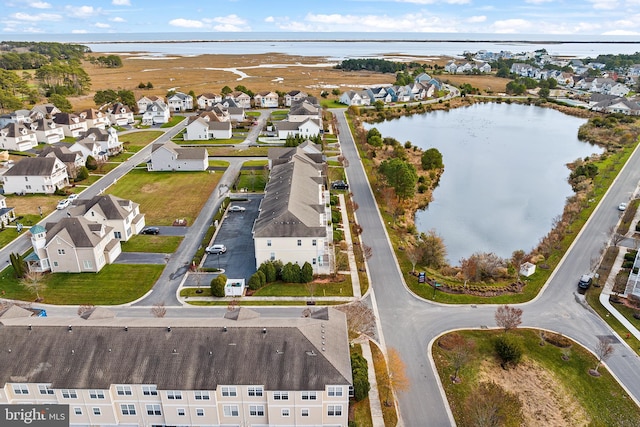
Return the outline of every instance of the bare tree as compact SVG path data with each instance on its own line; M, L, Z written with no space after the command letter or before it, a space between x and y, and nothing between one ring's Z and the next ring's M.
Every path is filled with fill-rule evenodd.
M412 264L412 272L415 272L415 268L417 263L421 260L423 253L423 248L421 245L413 243L408 243L405 247L405 252L409 260Z
M522 322L522 318L523 310L515 307L511 307L507 305L503 305L496 309L495 316L496 324L504 330L504 332L517 328Z
M364 243L362 247L363 249L363 253L364 257L368 260L370 259L373 253L371 247L365 244Z
M28 271L24 277L25 278L20 279L20 284L24 287L30 292L36 294L36 301L43 301L39 294L46 289L46 284L43 280L43 276L42 273L32 271Z
M467 422L464 424L480 427L498 427L508 425L520 425L522 418L522 404L516 395L507 391L497 384L493 382L482 382L469 394L465 402L465 408L463 416Z
M606 337L601 336L596 346L595 351L596 355L598 359L597 363L593 371L595 375L599 375L598 369L602 363L607 361L610 358L614 351L614 347L613 346Z
M454 374L451 379L456 383L460 382L459 373L460 369L464 366L471 360L475 346L473 342L464 338L461 334L456 334L452 336L450 344L452 349L447 354L452 367L454 370Z
M95 308L95 306L91 304L83 304L78 307L77 313L80 317L81 316L86 312L91 310Z
M161 302L154 304L152 308L151 307L151 312L154 317L161 318L165 317L167 310L164 302Z
M316 282L312 281L304 284L306 289L308 292L311 299L313 299L318 284Z
M520 272L520 268L524 261L526 257L525 251L521 250L517 250L512 253L511 262L511 264L515 271L514 273L516 282L517 281L519 281Z
M362 335L370 337L374 336L376 332L376 319L372 309L361 301L357 301L350 304L337 307L338 310L342 311L346 314L349 338L353 340Z

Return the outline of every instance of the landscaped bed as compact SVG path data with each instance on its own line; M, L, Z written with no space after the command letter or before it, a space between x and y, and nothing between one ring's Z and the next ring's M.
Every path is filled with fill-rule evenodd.
M309 284L295 283L284 283L280 281L268 284L254 292L252 296L285 296L298 297L321 298L325 296L353 296L352 286L350 276L340 276L342 280L338 281L331 281L317 280Z
M517 425L554 426L594 425L601 426L624 425L640 425L640 410L617 382L603 366L598 369L600 376L591 376L590 372L598 362L591 353L564 337L554 340L543 341L537 330L518 329L506 333L522 345L524 355L522 361L514 367L503 369L495 354L494 341L506 332L499 331L459 331L454 333L473 344L470 351L471 359L460 368L458 381L453 381L454 371L453 364L452 334L439 338L433 346L433 356L456 422L460 426L478 425L472 417L478 401L485 401L484 396L478 394L477 385L481 382L493 382L509 393L516 396L522 404L522 415ZM567 342L571 347L558 346Z
M221 178L222 174L211 174L207 172L150 172L142 170L133 170L108 189L107 193L113 194L119 197L132 200L140 205L140 212L145 214L147 223L157 225L172 225L175 219L182 218L187 219L187 224L191 224L199 214L203 206Z

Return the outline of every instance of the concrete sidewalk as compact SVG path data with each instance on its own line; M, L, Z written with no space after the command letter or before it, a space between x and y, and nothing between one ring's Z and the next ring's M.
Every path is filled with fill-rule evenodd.
M384 421L375 372L372 354L370 347L371 343L367 340L359 342L361 345L363 357L367 360L368 368L368 378L370 385L369 396L369 401L372 421L373 427L385 427Z

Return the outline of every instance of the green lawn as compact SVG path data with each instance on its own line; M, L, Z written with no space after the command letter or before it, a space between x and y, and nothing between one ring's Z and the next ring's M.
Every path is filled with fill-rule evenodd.
M293 300L281 301L283 300L271 301L241 300L241 298L237 300L239 306L307 306L306 300ZM188 304L196 306L229 306L229 300L216 300L214 301L186 301ZM316 306L323 306L340 305L342 302L316 300Z
M223 167L227 168L228 167L230 163L228 161L218 160L209 160L208 163L210 167Z
M4 247L6 245L12 241L17 237L19 236L15 228L4 228L6 229L0 230L0 248Z
M268 165L268 160L264 159L265 160L259 159L261 160L253 160L245 161L242 166L243 168L246 167L264 166Z
M165 133L161 131L141 131L139 132L135 132L129 133L119 136L119 139L123 144L125 150L131 152L137 152L159 137Z
M259 112L254 111L250 111L245 113L245 116L250 117L260 117L261 113Z
M146 235L134 235L129 241L121 243L122 251L125 252L140 252L163 253L174 253L184 238L181 236Z
M254 147L242 148L223 146L219 147L207 147L207 149L209 156L231 157L234 156L261 157L267 157L268 147Z
M346 104L339 103L337 100L323 99L320 102L321 106L325 108L347 108Z
M164 265L146 265L113 264L105 266L99 273L63 273L47 274L42 277L46 287L40 294L44 299L43 303L54 304L79 305L83 304L104 305L115 305L130 302L144 295L151 289L164 269ZM28 301L35 301L35 295L25 290L13 276L13 267L8 267L0 273L1 284L0 290L4 291L3 297L13 299Z
M140 212L145 214L147 223L157 225L171 225L175 219L185 218L189 225L193 223L210 194L214 189L222 174L211 174L205 171L201 172L150 172L143 170L133 170L113 184L106 192L126 199L130 199L140 204Z
M274 282L263 287L256 291L252 296L279 296L302 297L310 297L309 284L304 284L292 283ZM353 291L350 276L347 275L342 282L328 283L322 283L314 284L313 298L321 298L325 296L353 296Z
M246 188L250 192L263 192L267 182L265 175L262 171L256 170L244 170L241 171L235 186L236 189Z
M571 400L577 402L585 411L593 426L640 425L640 410L617 382L604 367L599 367L600 377L591 376L588 371L596 366L596 360L593 355L575 342L568 352L569 360L562 360L563 350L551 344L540 345L540 339L535 331L523 329L508 332L517 336L523 345L525 358L530 358L551 374L559 385L559 389L569 391ZM475 343L474 359L460 370L461 384L454 384L449 378L454 373L449 364L446 351L436 344L433 348L433 356L456 422L462 426L461 420L465 400L478 380L481 363L497 364L492 341L502 331L477 331L457 331L461 335ZM509 375L509 370L502 374ZM520 399L527 398L524 394Z
M160 126L162 128L168 128L173 127L181 122L185 119L185 117L180 115L175 115L171 117L169 122L165 123Z

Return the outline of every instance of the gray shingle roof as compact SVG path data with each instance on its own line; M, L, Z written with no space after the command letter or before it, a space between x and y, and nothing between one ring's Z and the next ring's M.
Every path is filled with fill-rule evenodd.
M3 175L8 176L50 176L53 172L53 170L56 160L55 158L47 157L36 157L34 158L25 158L18 162Z
M131 201L108 194L109 195L98 195L88 200L80 199L77 201L75 206L70 209L71 214L75 216L83 215L87 212L92 209L102 213L107 219L116 219L118 220L126 218L129 214L129 212L139 205ZM131 208L124 208L128 206Z
M154 152L158 149L163 147L168 150L174 152L179 160L198 159L198 160L208 158L208 153L205 147L182 147L175 143L171 141L167 141L166 143L157 143L152 145L152 152Z
M113 228L90 222L82 217L67 217L61 219L56 223L47 223L46 226L47 231L46 244L49 244L54 237L58 236L70 243L76 248L92 248L97 246L103 238L97 234L100 230L104 230L102 236L111 232Z
M256 318L236 321L228 319L203 319L121 318L86 320L79 318L55 318L1 319L0 339L10 351L0 351L0 385L11 382L51 383L53 388L106 388L113 384L156 384L160 390L214 390L220 385L249 384L263 385L268 390L323 390L326 385L348 385L352 382L345 315L334 309L328 309L328 318Z

